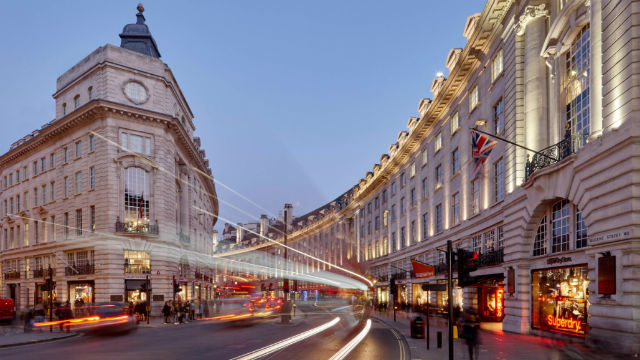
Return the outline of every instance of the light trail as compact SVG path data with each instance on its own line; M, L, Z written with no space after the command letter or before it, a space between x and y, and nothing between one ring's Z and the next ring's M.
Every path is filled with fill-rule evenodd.
M338 323L340 319L337 317L331 321L320 326L283 340L246 354L232 359L230 360L248 360L257 359L289 346L312 336L326 330L326 329L330 328Z
M370 330L371 326L371 321L369 318L363 330L355 337L329 359L330 360L341 360L345 358L366 336Z
M349 274L357 277L367 282L372 288L373 284L370 280L363 276L354 272L323 260L312 255L306 253L277 241L244 227L238 226L251 233L278 245L286 248L292 251L312 259L340 270ZM208 214L229 223L229 220L214 214L204 209L202 209L196 206L192 207L197 210ZM225 255L219 255L220 258Z

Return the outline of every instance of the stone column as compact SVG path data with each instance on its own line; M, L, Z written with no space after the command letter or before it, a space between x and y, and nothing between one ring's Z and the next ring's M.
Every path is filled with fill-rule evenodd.
M548 95L547 72L545 60L540 54L546 33L546 19L548 15L545 4L535 6L527 6L524 13L521 17L516 29L518 35L524 36L524 90L525 146L534 150L539 150L549 145L548 106Z
M527 263L514 266L515 276L515 294L505 294L504 309L505 307L505 317L503 321L503 331L525 334L529 334L530 330L531 306L530 308L531 298L531 280L530 269Z

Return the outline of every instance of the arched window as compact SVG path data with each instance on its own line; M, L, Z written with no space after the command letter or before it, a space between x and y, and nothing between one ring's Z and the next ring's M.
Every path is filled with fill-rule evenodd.
M124 193L124 221L127 232L148 232L149 225L150 201L149 202L150 194L149 175L147 171L141 168L135 167L130 167L125 170Z
M533 246L533 256L541 256L550 253L557 253L582 248L587 246L588 233L586 224L581 211L567 199L563 199L556 202L546 210L538 226Z
M573 141L573 148L576 150L580 148L585 144L590 132L589 94L590 74L590 30L589 25L585 25L576 36L565 56L565 82L564 86L565 90L566 120L572 135Z

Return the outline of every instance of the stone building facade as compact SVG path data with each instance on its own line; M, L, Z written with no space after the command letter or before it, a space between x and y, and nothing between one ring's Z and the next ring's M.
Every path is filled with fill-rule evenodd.
M484 322L494 322L505 331L546 336L577 336L592 344L628 353L640 353L640 276L639 205L636 194L640 185L637 164L640 107L637 59L640 45L634 38L640 28L640 17L635 11L639 1L577 0L532 1L488 0L482 13L468 17L463 34L468 39L464 48L451 50L445 59L449 74L438 74L431 84L432 99L420 99L417 117L409 118L407 130L399 132L397 139L361 181L339 198L304 216L293 219L289 242L299 250L337 265L361 264L376 283L373 291L379 303L391 302L389 279L394 276L398 285L398 301L418 307L428 301L434 308L446 311L446 292L424 292L422 283L443 283L446 276L443 252L449 239L458 247L478 252L479 266L474 287L454 288L453 304L476 309ZM501 138L478 172L473 171L472 128ZM417 280L411 270L410 258L435 266L436 277ZM295 255L301 272L323 271L331 266L302 255Z
M194 131L193 115L170 68L159 59L160 54L140 11L136 24L124 26L121 48L108 44L98 48L58 78L55 94L56 118L11 145L10 150L0 157L0 203L2 214L0 229L1 297L13 298L19 311L47 299L52 293L55 300L72 302L143 301L148 297L143 287L148 277L153 312L159 312L163 301L173 298L173 279L182 286L181 298L212 297L213 273L211 258L213 251L213 227L217 219L218 205L211 169ZM44 285L51 267L54 287L52 292Z

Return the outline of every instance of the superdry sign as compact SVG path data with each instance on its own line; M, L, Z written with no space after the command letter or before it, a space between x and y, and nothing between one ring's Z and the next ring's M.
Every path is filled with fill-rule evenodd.
M435 270L433 266L428 265L412 260L411 261L413 268L415 278L426 278L433 277L435 274Z

